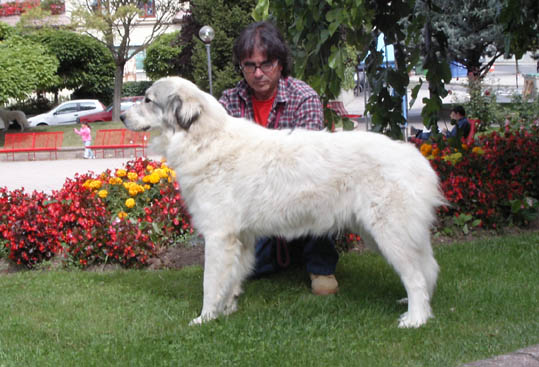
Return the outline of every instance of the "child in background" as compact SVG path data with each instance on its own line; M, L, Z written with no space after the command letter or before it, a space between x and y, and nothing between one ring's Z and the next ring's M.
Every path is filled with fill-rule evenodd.
M88 123L82 123L81 126L80 130L74 129L75 133L81 136L83 142L85 147L84 156L85 159L95 159L95 155L94 153L89 147L91 144L91 140L92 138L91 133L91 129Z

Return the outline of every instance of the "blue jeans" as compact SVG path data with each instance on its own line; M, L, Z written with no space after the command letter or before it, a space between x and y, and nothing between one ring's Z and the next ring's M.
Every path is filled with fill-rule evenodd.
M306 236L290 241L285 241L276 237L258 239L255 246L255 268L253 274L254 277L258 277L279 271L286 268L291 265L305 264L307 272L319 275L329 275L335 273L339 255L335 247L335 243L333 238L329 236L319 237Z

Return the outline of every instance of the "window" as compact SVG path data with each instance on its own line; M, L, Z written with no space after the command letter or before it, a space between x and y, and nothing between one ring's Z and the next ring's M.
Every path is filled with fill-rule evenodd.
M91 110L96 109L96 105L92 102L84 102L80 103L80 110L83 111Z
M77 103L69 103L59 108L56 112L56 114L63 114L77 112Z
M146 51L144 50L135 55L136 69L137 72L141 72L145 70L144 69L143 63L146 56Z
M155 5L154 0L141 0L143 1L139 1L138 7L144 11L143 17L155 17Z

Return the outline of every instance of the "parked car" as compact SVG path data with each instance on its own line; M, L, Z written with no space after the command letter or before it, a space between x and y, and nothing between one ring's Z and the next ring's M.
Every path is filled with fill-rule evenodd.
M105 107L99 100L84 99L86 100L73 100L62 103L48 112L28 118L29 126L32 127L44 125L55 125L74 124L77 122L77 118L97 112L103 111Z
M104 111L93 113L77 118L77 123L87 122L86 123L112 121L112 113L113 105L109 105ZM138 97L123 97L121 102L121 106L120 108L122 112L128 109L135 104L143 100L143 96Z

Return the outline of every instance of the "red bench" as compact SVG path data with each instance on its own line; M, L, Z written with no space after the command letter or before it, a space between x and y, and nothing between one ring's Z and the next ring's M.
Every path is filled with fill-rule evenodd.
M347 118L353 121L354 125L354 129L356 127L358 122L359 122L360 114L351 114L346 110L342 101L329 101L326 106L329 109L335 112L339 117L343 118ZM335 125L333 121L331 124L331 132L335 131Z
M36 158L35 152L49 152L51 160L53 153L56 160L57 158L57 153L63 142L63 131L58 132L39 132L15 133L5 134L5 140L4 147L0 149L0 153L4 153L9 159L9 155L14 161L15 153L24 152L28 153L28 159Z
M114 150L114 156L116 157L120 154L123 158L125 149L133 149L136 158L140 152L145 157L146 151L150 136L150 132L138 132L125 129L103 129L97 131L95 139L90 147L90 148L94 150L96 154L101 153L104 159L105 150L110 149Z
M358 119L363 115L359 114L351 114L346 110L342 101L331 101L327 103L327 107L335 112L340 116L342 117L346 117L353 120Z

